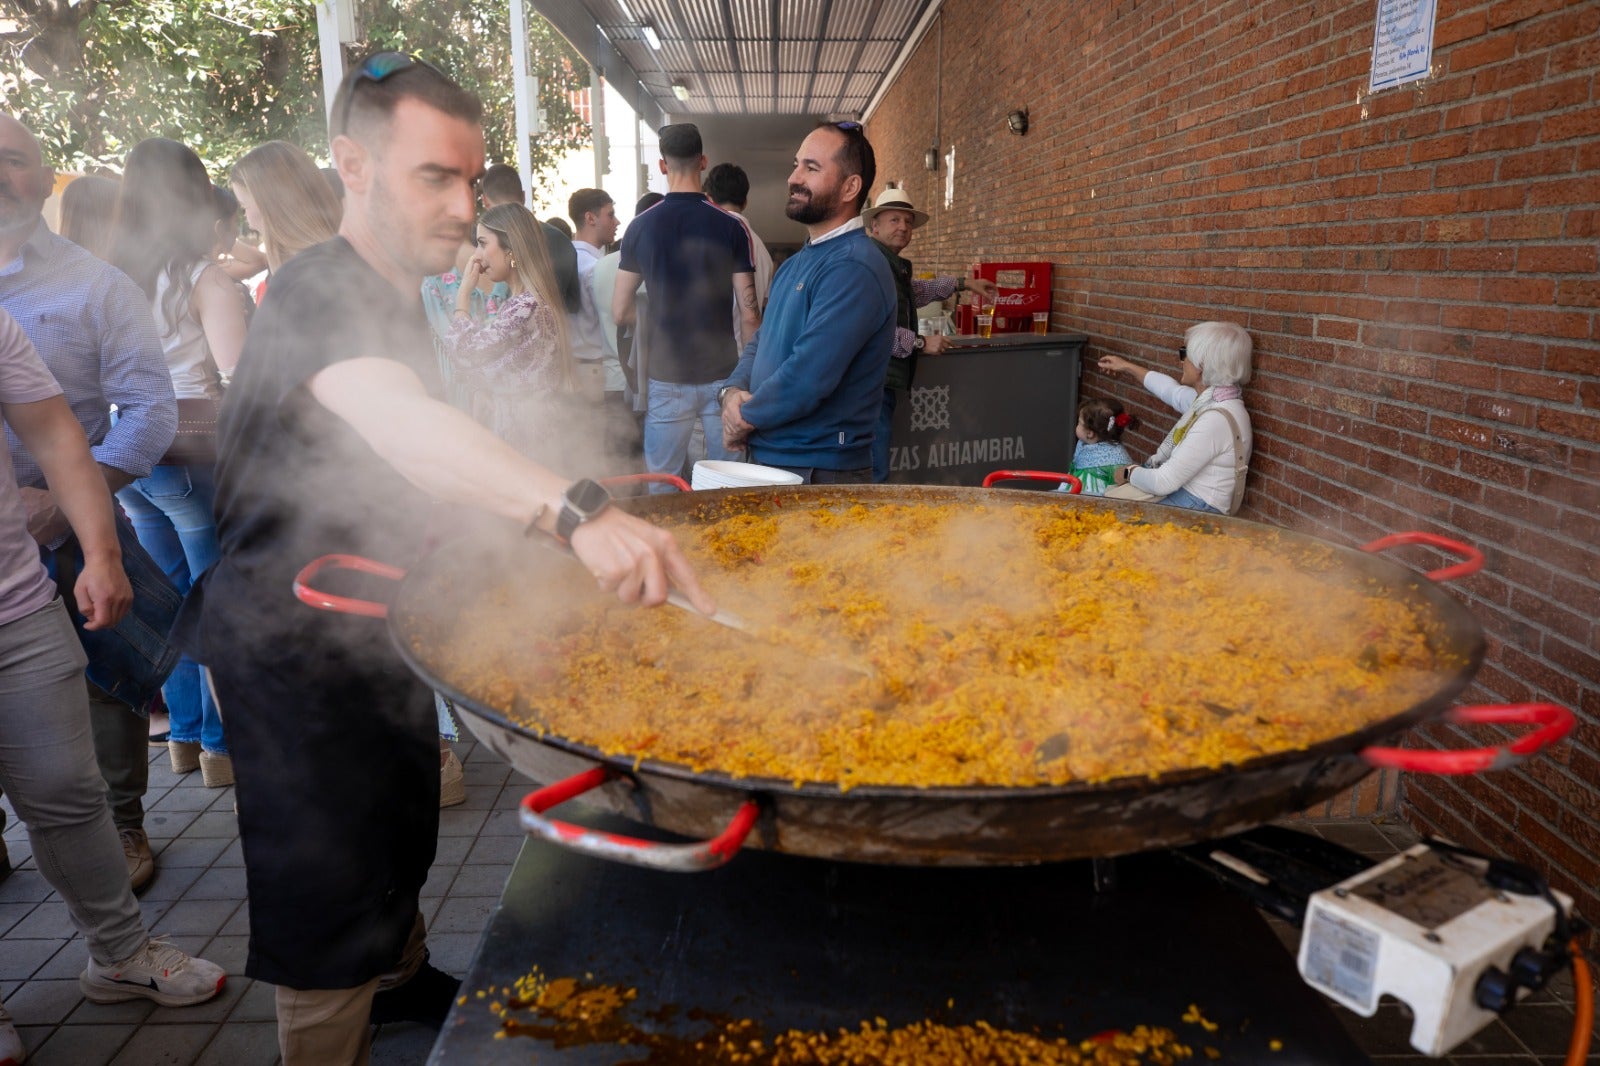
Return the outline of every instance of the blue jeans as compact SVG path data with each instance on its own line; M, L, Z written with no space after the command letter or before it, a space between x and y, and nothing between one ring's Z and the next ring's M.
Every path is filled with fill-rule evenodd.
M704 430L708 459L729 460L738 458L736 454L724 448L720 408L716 395L725 382L719 381L696 385L661 382L652 379L649 383L648 406L643 428L643 449L646 468L649 472L673 474L688 479L692 465L689 447L695 421L699 420ZM652 491L672 491L668 487L651 485Z
M214 479L211 466L162 466L118 492L118 499L128 515L141 544L181 594L186 594L196 578L218 559L220 552L213 515ZM205 751L224 755L227 751L221 719L208 687L204 683L198 663L184 655L161 690L170 714L170 740L188 743L199 742Z
M877 483L887 482L890 472L891 438L894 415L897 403L897 390L885 387L872 445L872 480Z
M1186 489L1181 487L1156 502L1167 505L1215 514L1223 513Z

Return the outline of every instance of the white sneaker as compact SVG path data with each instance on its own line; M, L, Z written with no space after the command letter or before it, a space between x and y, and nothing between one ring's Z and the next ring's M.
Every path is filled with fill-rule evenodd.
M210 1000L220 992L226 980L224 968L205 960L190 956L159 938L152 938L134 956L112 966L103 966L91 959L79 979L80 990L92 1002L106 1005L144 997L164 1006L175 1007L194 1005Z
M27 1055L25 1046L16 1030L11 1017L2 1005L0 1008L0 1066L18 1066L26 1060Z

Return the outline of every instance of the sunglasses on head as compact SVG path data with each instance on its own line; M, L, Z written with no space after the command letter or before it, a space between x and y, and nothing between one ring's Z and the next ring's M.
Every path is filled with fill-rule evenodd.
M839 130L847 133L863 131L864 127L860 122L847 120L827 123L831 126Z
M443 72L423 59L401 52L388 51L376 53L363 60L350 74L337 128L340 133L347 133L353 104L358 88L365 83L380 83L394 75L414 67L423 67L444 78Z

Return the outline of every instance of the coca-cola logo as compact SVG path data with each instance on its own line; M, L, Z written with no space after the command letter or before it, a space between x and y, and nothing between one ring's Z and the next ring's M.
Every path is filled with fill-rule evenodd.
M1034 294L1027 292L1015 292L1011 293L998 293L996 299L996 306L1021 306L1032 302Z

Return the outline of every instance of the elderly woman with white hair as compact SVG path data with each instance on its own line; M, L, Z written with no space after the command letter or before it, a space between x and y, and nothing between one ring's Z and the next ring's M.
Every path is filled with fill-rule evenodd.
M1115 472L1117 486L1128 485L1138 492L1110 490L1108 496L1136 497L1175 506L1221 514L1235 514L1241 502L1253 441L1251 422L1242 400L1242 388L1252 375L1252 342L1247 332L1235 323L1212 321L1191 325L1177 354L1183 370L1179 379L1140 367L1118 356L1103 356L1098 365L1102 371L1125 373L1184 417L1170 431L1155 454L1141 465L1131 465Z

